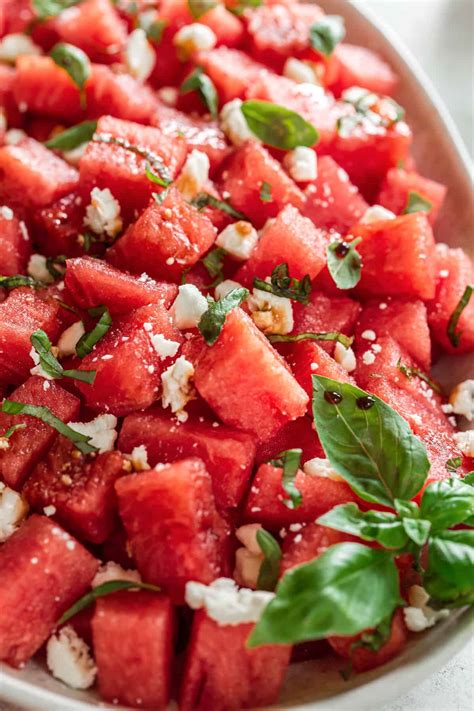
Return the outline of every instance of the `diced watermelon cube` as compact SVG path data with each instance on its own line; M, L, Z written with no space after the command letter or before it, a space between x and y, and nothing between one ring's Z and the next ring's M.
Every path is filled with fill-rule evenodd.
M232 45L239 42L243 34L243 26L239 19L230 13L225 9L224 4L219 1L214 3L215 7L209 2L209 10L205 7L199 8L204 10L197 20L192 12L188 0L161 0L160 9L160 18L166 22L175 31L181 27L197 21L211 28L217 36L217 42L228 45Z
M274 217L288 204L302 210L305 202L304 195L294 182L286 173L281 166L260 143L253 141L248 141L236 151L227 164L223 175L222 192L230 194L232 204L236 209L244 213L257 227L261 227L269 217ZM268 202L262 201L260 195L261 187L264 182L270 183L272 200Z
M93 457L80 454L71 441L60 435L45 457L36 467L29 478L23 492L30 505L37 511L42 511L46 507L52 505L56 508L55 519L68 530L82 539L95 543L101 543L111 534L115 522L116 502L114 483L124 473L122 456L118 451L106 452Z
M288 204L277 216L274 220L266 224L260 234L260 238L250 257L234 278L243 284L252 286L254 276L264 279L272 274L273 268L282 263L288 263L290 277L301 279L308 274L313 279L326 264L326 248L328 241L326 233L316 228L312 222L301 214L298 209Z
M81 106L79 89L65 70L58 66L50 57L22 55L17 62L17 70L14 88L14 95L18 106L26 107L29 112L36 114L70 122L80 121L84 113Z
M44 206L49 204L75 189L78 181L77 171L56 155L35 140L27 138L18 144L5 146L0 149L0 200L31 208Z
M31 251L31 242L25 224L14 213L8 206L0 206L0 274L3 276L9 276L24 273Z
M151 304L115 320L113 326L98 343L92 352L83 358L79 366L79 370L96 370L96 375L93 385L77 381L77 386L83 394L87 405L98 412L107 411L119 416L150 406L157 398L161 385L161 374L166 366L153 346L151 339L153 335L161 334L167 339L180 344L182 340L180 333L172 324L170 317L161 304Z
M262 72L266 71L264 66L256 62L242 51L222 46L212 50L199 52L196 58L196 63L203 68L212 80L218 91L221 103L224 104L236 98L243 98L248 88L258 76Z
M199 393L226 424L251 432L261 441L268 439L278 431L286 422L296 419L305 413L308 397L291 374L287 365L243 311L237 309L229 314L218 340L212 347L204 346L195 365L195 384Z
M0 659L15 667L21 666L29 660L46 640L53 630L58 619L75 601L85 593L98 567L98 561L77 541L45 516L32 515L0 548L0 577L2 581L0 588Z
M308 305L295 304L293 308L294 320L294 333L335 331L350 336L353 332L361 307L357 302L344 296L330 297L313 288ZM334 343L321 341L317 344L326 350L332 352L334 348Z
M8 127L17 127L21 125L22 121L22 116L16 104L14 96L14 89L17 79L17 75L15 69L1 63L0 68L0 113L4 112ZM0 133L0 144L2 141L2 136ZM1 21L1 13L0 18Z
M337 67L337 81L331 85L331 89L337 97L346 89L355 86L361 87L380 95L393 95L398 78L391 68L389 64L384 61L378 53L371 49L346 43L341 43L335 49L334 56Z
M246 646L246 642L254 626L251 622L237 625L220 625L209 617L205 612L200 610L195 614L186 658L183 678L179 695L179 706L181 711L237 711L242 708L272 705L277 700L290 659L291 647L286 645L266 645L250 649Z
M172 188L160 205L153 200L138 219L114 245L108 252L108 257L112 263L121 268L125 268L137 273L146 272L156 279L172 279L178 281L186 268L195 264L212 245L216 237L216 230L209 218L187 202L178 190Z
M351 231L351 237L362 237L362 242L356 247L362 258L361 279L356 288L357 293L364 296L392 296L428 300L434 298L436 285L435 244L432 230L425 214L420 212L400 216L395 219L368 224L355 225Z
M281 452L297 447L302 449L302 461L304 462L314 457L320 457L324 456L321 445L313 427L313 418L306 415L284 425L276 434L266 441L258 445L255 462L257 466L272 459L276 459Z
M424 199L431 203L432 207L428 213L428 218L431 224L434 224L436 220L443 203L447 190L446 186L433 180L423 177L414 171L410 172L397 168L393 168L388 171L382 184L381 189L376 199L377 203L397 214L402 214L407 206L409 193L414 191Z
M216 511L212 489L212 481L201 460L190 458L146 472L123 477L116 482L120 515L125 526L133 557L140 572L145 581L158 585L177 603L182 603L186 581L193 580L207 584L228 572L229 527Z
M214 427L210 421L203 422L189 418L185 423L178 423L159 410L146 413L137 413L127 416L122 426L118 445L120 450L129 453L135 446L146 445L150 467L162 462L169 463L186 457L197 456L203 461L212 478L213 489L217 507L221 510L237 506L244 495L251 472L255 456L255 443L253 438L246 433L223 426Z
M58 255L64 255L69 257L78 256L84 253L83 245L79 237L83 230L83 223L86 204L82 196L76 191L61 198L52 204L36 211L34 215L35 231L35 238L41 249L41 253L46 256L56 257Z
M132 592L123 591L97 600L95 613L92 622L94 655L98 670L98 682L101 696L112 703L148 709L165 709L170 697L174 625L173 610L169 599L163 595L141 590Z
M311 522L294 532L289 531L284 538L282 545L281 576L283 576L287 571L296 566L302 564L319 557L331 546L340 543L350 541L356 541L360 542L360 540L350 535L313 522Z
M313 393L312 378L315 374L334 379L340 382L352 382L353 380L345 369L334 360L317 342L311 341L306 341L293 344L291 350L286 359L290 366L295 377L310 399L310 408Z
M36 464L45 454L53 443L57 435L56 431L48 425L36 418L20 415L8 415L0 412L0 433L2 434L12 426L18 424L26 424L25 428L16 430L9 439L9 445L8 449L0 451L0 475L11 488L18 489ZM39 377L31 377L18 388L12 392L9 398L14 401L39 406L47 406L55 416L65 422L72 420L79 414L80 404L79 399L64 389L54 381L47 381ZM46 382L49 387L45 388Z
M78 47L85 51L92 60L105 63L117 61L125 44L127 35L125 23L118 14L113 4L108 0L88 0L63 11L55 18L55 28L62 40Z
M317 225L322 228L334 230L343 234L347 232L351 226L359 221L369 206L357 189L351 182L346 172L329 156L321 156L318 161L318 172L317 179L306 187L305 192L307 200L303 213Z
M158 101L155 95L149 87L140 83L129 74L116 74L109 67L102 65L94 65L86 87L87 105L87 115L93 118L98 118L106 114L125 120L146 124L150 123L158 105Z

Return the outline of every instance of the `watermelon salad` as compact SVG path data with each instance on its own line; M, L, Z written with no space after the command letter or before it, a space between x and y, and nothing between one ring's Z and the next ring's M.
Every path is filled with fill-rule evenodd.
M181 710L227 711L276 704L290 664L331 654L345 677L383 665L402 651L408 640L473 600L474 508L474 380L463 380L449 393L432 377L431 365L444 355L470 354L474 349L473 263L463 251L435 241L447 187L419 173L413 156L409 111L396 102L397 76L380 55L345 41L344 19L292 0L2 0L0 14L0 661L20 669L36 656L62 684L81 690L94 687L105 702L160 711L173 699Z

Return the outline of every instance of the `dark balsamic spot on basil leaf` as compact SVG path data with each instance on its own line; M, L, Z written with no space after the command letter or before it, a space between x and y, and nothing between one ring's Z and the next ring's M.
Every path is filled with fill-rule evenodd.
M282 478L282 486L288 497L282 500L283 504L290 509L294 509L300 506L302 502L302 494L296 486L295 481L296 476L301 465L302 449L295 448L280 453L277 458L271 461L272 466L278 467L283 469Z
M218 116L218 94L215 85L208 75L204 71L202 67L196 67L183 82L180 88L180 92L184 94L195 91L214 119Z
M356 406L360 409L364 410L368 410L372 408L375 404L375 402L374 398L369 395L368 396L364 396L357 399L356 402Z
M325 56L330 56L336 47L343 39L345 35L345 29L344 20L341 16L335 15L326 15L310 27L310 42L313 49Z
M290 335L272 334L267 335L268 340L273 343L280 342L299 342L308 340L321 341L332 341L339 342L347 348L351 346L354 339L338 332L302 332L304 333Z
M99 308L89 310L90 315L100 317L95 327L89 332L84 334L79 340L76 345L76 353L81 359L91 352L96 344L108 331L112 324L112 319L107 307L97 307Z
M247 217L241 212L237 210L227 201L221 200L206 192L200 192L191 200L191 204L199 210L201 210L209 206L218 209L236 219L241 220L248 221Z
M357 285L361 277L362 260L360 255L356 248L358 244L362 241L362 238L357 238L349 242L334 241L329 244L326 251L328 269L331 276L336 285L341 289L350 289Z
M455 348L459 347L462 335L462 331L457 331L456 329L462 313L469 303L474 290L474 285L467 285L456 307L450 317L447 328L447 334L451 343Z
M70 151L91 140L97 128L97 123L96 119L91 121L85 121L63 131L44 143L47 148L62 151Z
M278 581L280 569L280 563L282 556L282 551L276 539L265 529L261 528L257 532L256 536L257 542L264 556L264 559L260 568L257 584L257 589L262 590L273 591Z
M254 277L253 286L258 289L268 292L281 297L290 299L304 304L308 304L312 288L310 276L306 275L300 280L290 276L287 262L274 267L269 283L265 280Z
M291 150L299 146L314 146L318 140L319 136L315 127L294 111L270 102L255 100L247 100L242 103L241 109L249 128L261 141L267 145L284 150Z
M342 401L342 396L340 393L332 391L326 391L324 394L324 398L328 403L332 405L336 405Z
M220 335L228 313L243 303L247 298L249 294L248 290L244 288L235 288L217 302L208 297L209 306L207 311L203 314L199 322L198 327L204 339L208 345L212 345L216 342Z
M432 203L416 192L410 191L407 197L407 202L403 214L409 214L422 211L423 212L430 212L432 208Z

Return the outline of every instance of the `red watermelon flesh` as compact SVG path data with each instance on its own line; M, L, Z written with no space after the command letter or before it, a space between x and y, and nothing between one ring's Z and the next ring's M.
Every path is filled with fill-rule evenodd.
M340 543L359 540L350 535L313 522L311 522L303 526L297 531L289 532L285 535L282 546L281 577L289 570L294 567L319 557L331 546Z
M123 477L116 482L120 515L126 529L133 557L144 580L160 586L178 604L182 604L186 582L192 580L206 584L228 573L229 562L228 558L229 530L227 524L216 511L212 489L212 481L201 460L190 458L146 472Z
M266 68L241 51L224 47L220 47L212 50L199 52L195 59L197 64L202 67L212 80L219 94L220 102L224 104L236 98L243 98L248 88L257 78L261 72L266 72Z
M14 96L14 89L17 79L16 69L3 64L0 67L0 114L4 111L8 127L17 127L21 125L22 121L22 117L21 113L18 109ZM2 136L0 132L0 145L2 142ZM1 23L1 14L0 21Z
M284 425L276 434L266 441L258 445L255 462L257 466L270 460L277 458L280 453L289 449L298 448L302 448L302 461L304 462L314 457L320 457L324 456L322 448L316 433L313 427L313 418L306 415Z
M232 14L228 12L221 2L209 3L209 10L204 5L202 14L197 18L191 9L188 0L162 0L160 6L160 18L166 21L167 25L175 31L181 27L197 21L211 28L216 35L218 43L222 43L231 46L239 42L243 34L243 28L242 24L238 18ZM197 7L198 10L202 9Z
M18 106L24 106L31 113L50 117L59 121L75 122L80 120L84 113L80 100L80 92L66 71L60 67L49 57L22 55L17 62L17 72L13 89L16 102Z
M87 53L91 60L106 63L117 61L125 44L127 35L125 23L118 14L113 4L107 0L86 0L86 1L62 11L55 19L54 25L62 41L75 45Z
M121 431L118 445L121 451L130 452L137 446L146 445L150 467L162 462L170 463L193 455L202 459L211 477L217 509L222 510L237 507L245 492L252 470L255 454L255 443L253 438L246 433L220 425L216 426L211 422L196 418L190 418L182 424L159 410L143 413L136 413L125 418Z
M109 67L102 65L94 65L86 87L87 105L87 113L89 117L98 118L106 114L125 120L146 124L150 123L157 107L158 101L152 90L147 86L140 83L129 74L121 73L114 73Z
M376 199L376 202L398 215L403 213L408 203L409 194L413 192L416 193L429 202L432 206L428 213L428 218L432 226L436 221L437 217L443 204L447 190L446 186L442 184L424 177L415 172L408 172L402 169L397 168L393 168L387 172L379 193Z
M337 67L337 81L331 85L331 89L337 97L346 89L355 86L361 87L380 95L393 95L398 78L389 65L381 57L378 53L370 49L346 43L341 43L335 48L334 57Z
M352 335L361 308L358 302L343 296L331 297L327 296L316 289L312 290L309 305L295 304L293 309L294 319L294 333L336 331L348 336ZM317 344L325 350L332 352L334 348L334 343L321 341Z
M20 667L30 659L51 634L59 617L80 597L85 593L98 567L98 561L78 542L52 521L44 516L33 515L0 547L0 577L2 581L0 588L0 659L15 667Z
M85 201L78 192L73 192L61 198L52 204L36 211L34 215L35 231L35 238L41 249L41 253L46 256L54 257L58 255L64 255L68 257L79 256L84 250L80 236L83 230L83 223L85 212Z
M27 264L31 251L31 242L25 224L14 213L11 209L6 206L0 206L0 274L3 276L10 276L23 273L25 272Z

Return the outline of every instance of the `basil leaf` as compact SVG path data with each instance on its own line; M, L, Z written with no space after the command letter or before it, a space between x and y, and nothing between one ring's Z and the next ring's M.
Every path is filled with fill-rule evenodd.
M474 603L474 530L449 530L441 531L430 537L428 545L428 569L425 574L423 584L430 596L436 600L448 603L453 607Z
M272 466L283 468L282 482L282 486L289 498L282 501L287 508L294 509L301 505L302 501L302 494L295 485L294 480L297 474L301 464L302 453L302 449L290 449L279 454L277 458L271 461Z
M97 127L97 123L96 119L91 121L85 121L65 130L64 131L45 142L45 146L50 149L54 149L62 151L70 151L91 140Z
M474 471L471 471L464 476L462 480L462 483L472 485L470 486L474 486Z
M203 103L208 109L214 119L218 116L218 96L216 88L213 82L208 75L204 73L203 67L197 67L184 81L180 88L180 92L184 94L195 91Z
M56 379L67 377L91 384L95 381L96 371L84 371L72 369L66 371L56 358L51 351L52 345L47 335L43 330L40 329L31 334L30 341L39 358L42 369L50 376Z
M92 589L83 596L67 610L63 614L57 622L57 626L63 625L67 621L76 615L77 613L86 608L99 598L112 594L118 591L130 589L142 589L156 592L160 592L160 588L150 584L140 582L125 580L110 580Z
M299 146L314 146L318 140L319 135L315 127L294 111L267 101L253 100L245 100L240 107L249 128L261 141L267 145L284 150L291 150Z
M401 518L408 518L417 519L420 517L420 513L418 505L416 502L399 499L394 499L394 508Z
M434 532L462 523L467 519L474 515L474 488L461 479L451 478L450 479L435 481L428 485L423 494L420 509L422 517L431 521Z
M474 290L474 285L467 285L461 298L450 317L447 328L447 334L451 343L455 348L459 347L462 334L462 331L456 331L457 325L462 313L469 303Z
M0 435L0 440L6 440L10 439L13 434L17 431L21 429L25 429L27 424L21 423L20 424L14 425L8 428L4 433Z
M337 287L341 289L350 289L357 285L361 277L362 259L356 247L362 240L362 238L356 238L350 242L336 241L330 243L326 250L328 270Z
M397 363L398 369L409 379L416 376L429 385L430 388L438 394L442 394L441 387L426 374L417 367L407 366L402 363L400 358Z
M264 559L260 568L257 584L257 589L272 591L274 590L279 577L280 567L280 563L282 556L281 548L275 538L268 532L261 527L256 533L257 542L264 556Z
M421 195L413 191L409 191L407 198L407 202L403 214L409 214L422 211L423 212L430 212L432 208L432 203L427 200Z
M198 327L204 339L208 345L212 345L217 341L225 323L226 317L229 312L243 303L248 298L249 292L246 288L235 288L218 301L208 298L209 305L208 309L202 316L199 322Z
M289 570L279 582L275 597L264 610L248 641L248 646L253 647L264 644L288 644L323 638L333 635L350 636L378 625L391 614L400 603L398 573L391 553L375 549L356 543L340 543L332 546L316 559Z
M273 343L278 342L298 342L307 340L324 341L332 341L339 342L347 348L349 348L354 339L338 332L304 332L299 334L289 335L271 334L267 335L268 340Z
M274 268L269 282L255 277L253 283L254 287L281 297L287 298L300 302L304 304L308 304L312 288L310 276L306 274L301 281L289 276L289 269L287 263L282 263Z
M402 519L403 528L410 540L420 547L424 545L428 539L431 528L431 522L423 519L414 519L406 517Z
M263 181L260 188L260 200L263 202L271 202L273 201L272 192L272 187L270 183L266 181Z
M58 43L51 50L50 55L54 62L61 68L65 70L73 82L79 89L82 92L91 72L91 65L88 57L82 50L75 46L67 43Z
M246 9L254 9L260 7L262 4L263 0L239 0L233 7L229 8L230 12L238 16L242 15Z
M165 179L153 172L153 170L148 162L145 167L145 172L146 176L152 183L157 184L162 187L167 188L171 184L169 180Z
M64 10L77 4L83 0L32 0L32 6L38 19L43 20L55 17L59 15Z
M129 151L146 160L150 165L154 169L159 173L161 180L166 182L167 185L171 185L172 181L168 168L164 164L161 158L150 150L131 143L127 140L121 137L108 134L94 133L92 140L97 143L104 143L110 145L116 145L125 150ZM152 174L153 178L148 177L155 183L156 174Z
M204 192L200 192L191 200L191 204L199 210L201 210L208 206L213 207L239 220L248 221L248 218L241 212L235 209L230 203L216 198L211 194Z
M345 29L344 20L341 16L335 15L326 15L310 27L310 43L313 49L325 56L330 56L333 52L335 48L343 39L345 35Z
M202 263L208 272L210 276L214 279L212 283L205 288L212 289L224 280L223 267L226 252L223 248L217 247L208 252L201 260Z
M63 277L66 269L65 265L66 263L66 255L59 255L55 257L46 257L46 268L51 275L55 280L59 279Z
M0 288L7 289L11 289L26 286L34 288L44 288L44 284L28 276L20 275L16 275L12 276L0 276Z
M107 307L98 307L99 310L95 309L88 310L91 315L100 315L99 320L94 328L89 332L84 334L79 340L76 345L76 353L81 359L91 352L96 344L108 331L112 324L112 319Z
M138 27L144 30L149 41L156 45L160 44L162 40L164 31L167 25L166 20L156 19L149 19L146 12L138 16Z
M461 467L462 463L462 459L459 455L458 457L453 457L447 460L445 466L446 470L450 473L456 473L459 468Z
M199 19L203 15L210 10L215 8L218 4L217 0L188 0L188 7L194 19Z
M364 500L393 507L395 498L411 500L421 488L427 476L430 466L424 445L411 431L407 422L387 404L380 399L348 383L343 383L321 376L313 375L313 411L316 430L326 455L334 469L346 480L354 491Z
M89 444L91 438L76 431L67 425L54 415L48 407L44 406L38 406L26 404L5 399L2 404L1 408L1 412L12 415L25 415L37 418L55 429L61 434L73 442L78 450L85 454L97 451L97 448Z
M362 633L359 639L352 644L350 649L351 655L357 648L363 648L375 652L379 651L384 644L389 640L391 634L393 614L392 613L371 631Z
M398 549L404 547L409 540L404 530L402 522L394 513L375 511L361 511L355 503L347 503L335 507L317 519L317 523L325 526L357 536L367 541L376 541L386 548Z

